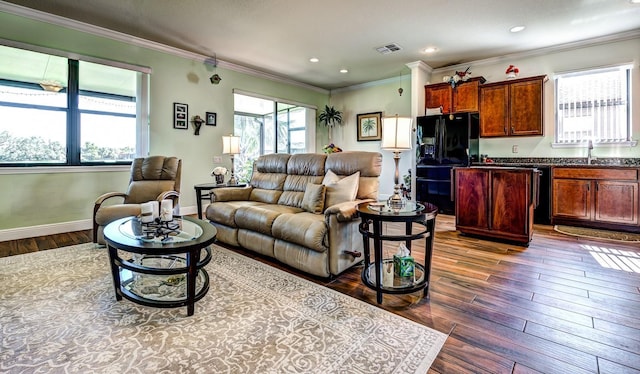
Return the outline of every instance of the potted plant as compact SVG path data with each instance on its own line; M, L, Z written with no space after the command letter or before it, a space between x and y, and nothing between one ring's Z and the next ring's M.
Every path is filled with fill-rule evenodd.
M319 121L328 127L329 143L332 143L332 129L335 124L341 125L342 121L342 112L336 109L332 106L325 105L325 109L319 114Z

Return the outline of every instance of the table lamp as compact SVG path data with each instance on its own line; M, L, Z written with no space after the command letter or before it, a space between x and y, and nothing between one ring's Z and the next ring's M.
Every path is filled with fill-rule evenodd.
M411 126L412 120L408 117L399 117L397 114L393 117L386 117L382 119L382 134L381 149L391 151L394 153L395 169L394 181L395 185L393 194L388 200L388 204L391 209L397 211L403 208L406 204L406 200L401 193L401 186L399 180L399 168L400 152L412 149L412 131Z
M230 185L236 185L237 181L235 177L234 168L234 156L240 153L240 137L230 134L230 135L222 137L223 143L223 154L229 154L231 159L231 175L229 180L227 184Z

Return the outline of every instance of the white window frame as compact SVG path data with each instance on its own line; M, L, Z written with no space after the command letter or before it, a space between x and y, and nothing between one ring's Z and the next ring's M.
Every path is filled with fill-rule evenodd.
M631 79L633 64L622 64L613 66L602 67L584 70L559 73L555 75L555 86L554 109L555 119L554 130L554 142L551 146L555 148L572 147L583 147L591 141L594 145L601 146L632 147L638 144L632 138L631 112L632 108ZM620 96L613 99L620 102L615 109L612 104L601 106L598 101L602 102L604 98L586 97L578 97L580 93L570 93L574 98L566 103L561 103L561 91L568 86L563 87L563 79L567 79L594 74L598 74L618 71L623 78L619 82ZM627 133L616 139L606 135L612 131L609 125L601 122L599 127L596 122L591 129L578 126L577 131L563 131L563 127L568 125L562 119L580 118L579 113L585 113L587 117L595 119L614 116L618 120L623 120L622 126L618 128ZM570 105L569 114L576 113L572 116L566 116L562 111L561 106ZM591 135L579 134L590 131ZM574 133L570 136L564 136L569 133Z

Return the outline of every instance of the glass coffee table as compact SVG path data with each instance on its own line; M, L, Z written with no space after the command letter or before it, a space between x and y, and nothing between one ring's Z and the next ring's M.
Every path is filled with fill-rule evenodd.
M209 222L189 217L175 217L169 222L155 222L143 225L136 217L128 217L112 222L105 227L104 236L108 249L116 298L119 302L123 298L142 305L162 308L187 307L187 315L193 315L195 310L195 302L203 298L209 290L209 277L204 267L211 259L210 245L215 241L216 229Z

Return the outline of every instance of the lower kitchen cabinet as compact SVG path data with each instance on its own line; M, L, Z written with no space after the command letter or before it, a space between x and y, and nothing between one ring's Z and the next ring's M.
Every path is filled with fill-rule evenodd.
M538 201L539 173L535 168L476 167L468 168L454 168L455 177L456 229L463 233L485 236L526 244L530 242L533 232L533 213Z
M639 169L635 168L589 167L554 167L552 173L552 224L569 224L592 227L614 229L626 231L640 232L639 211L640 207L639 194L640 183L639 178Z

